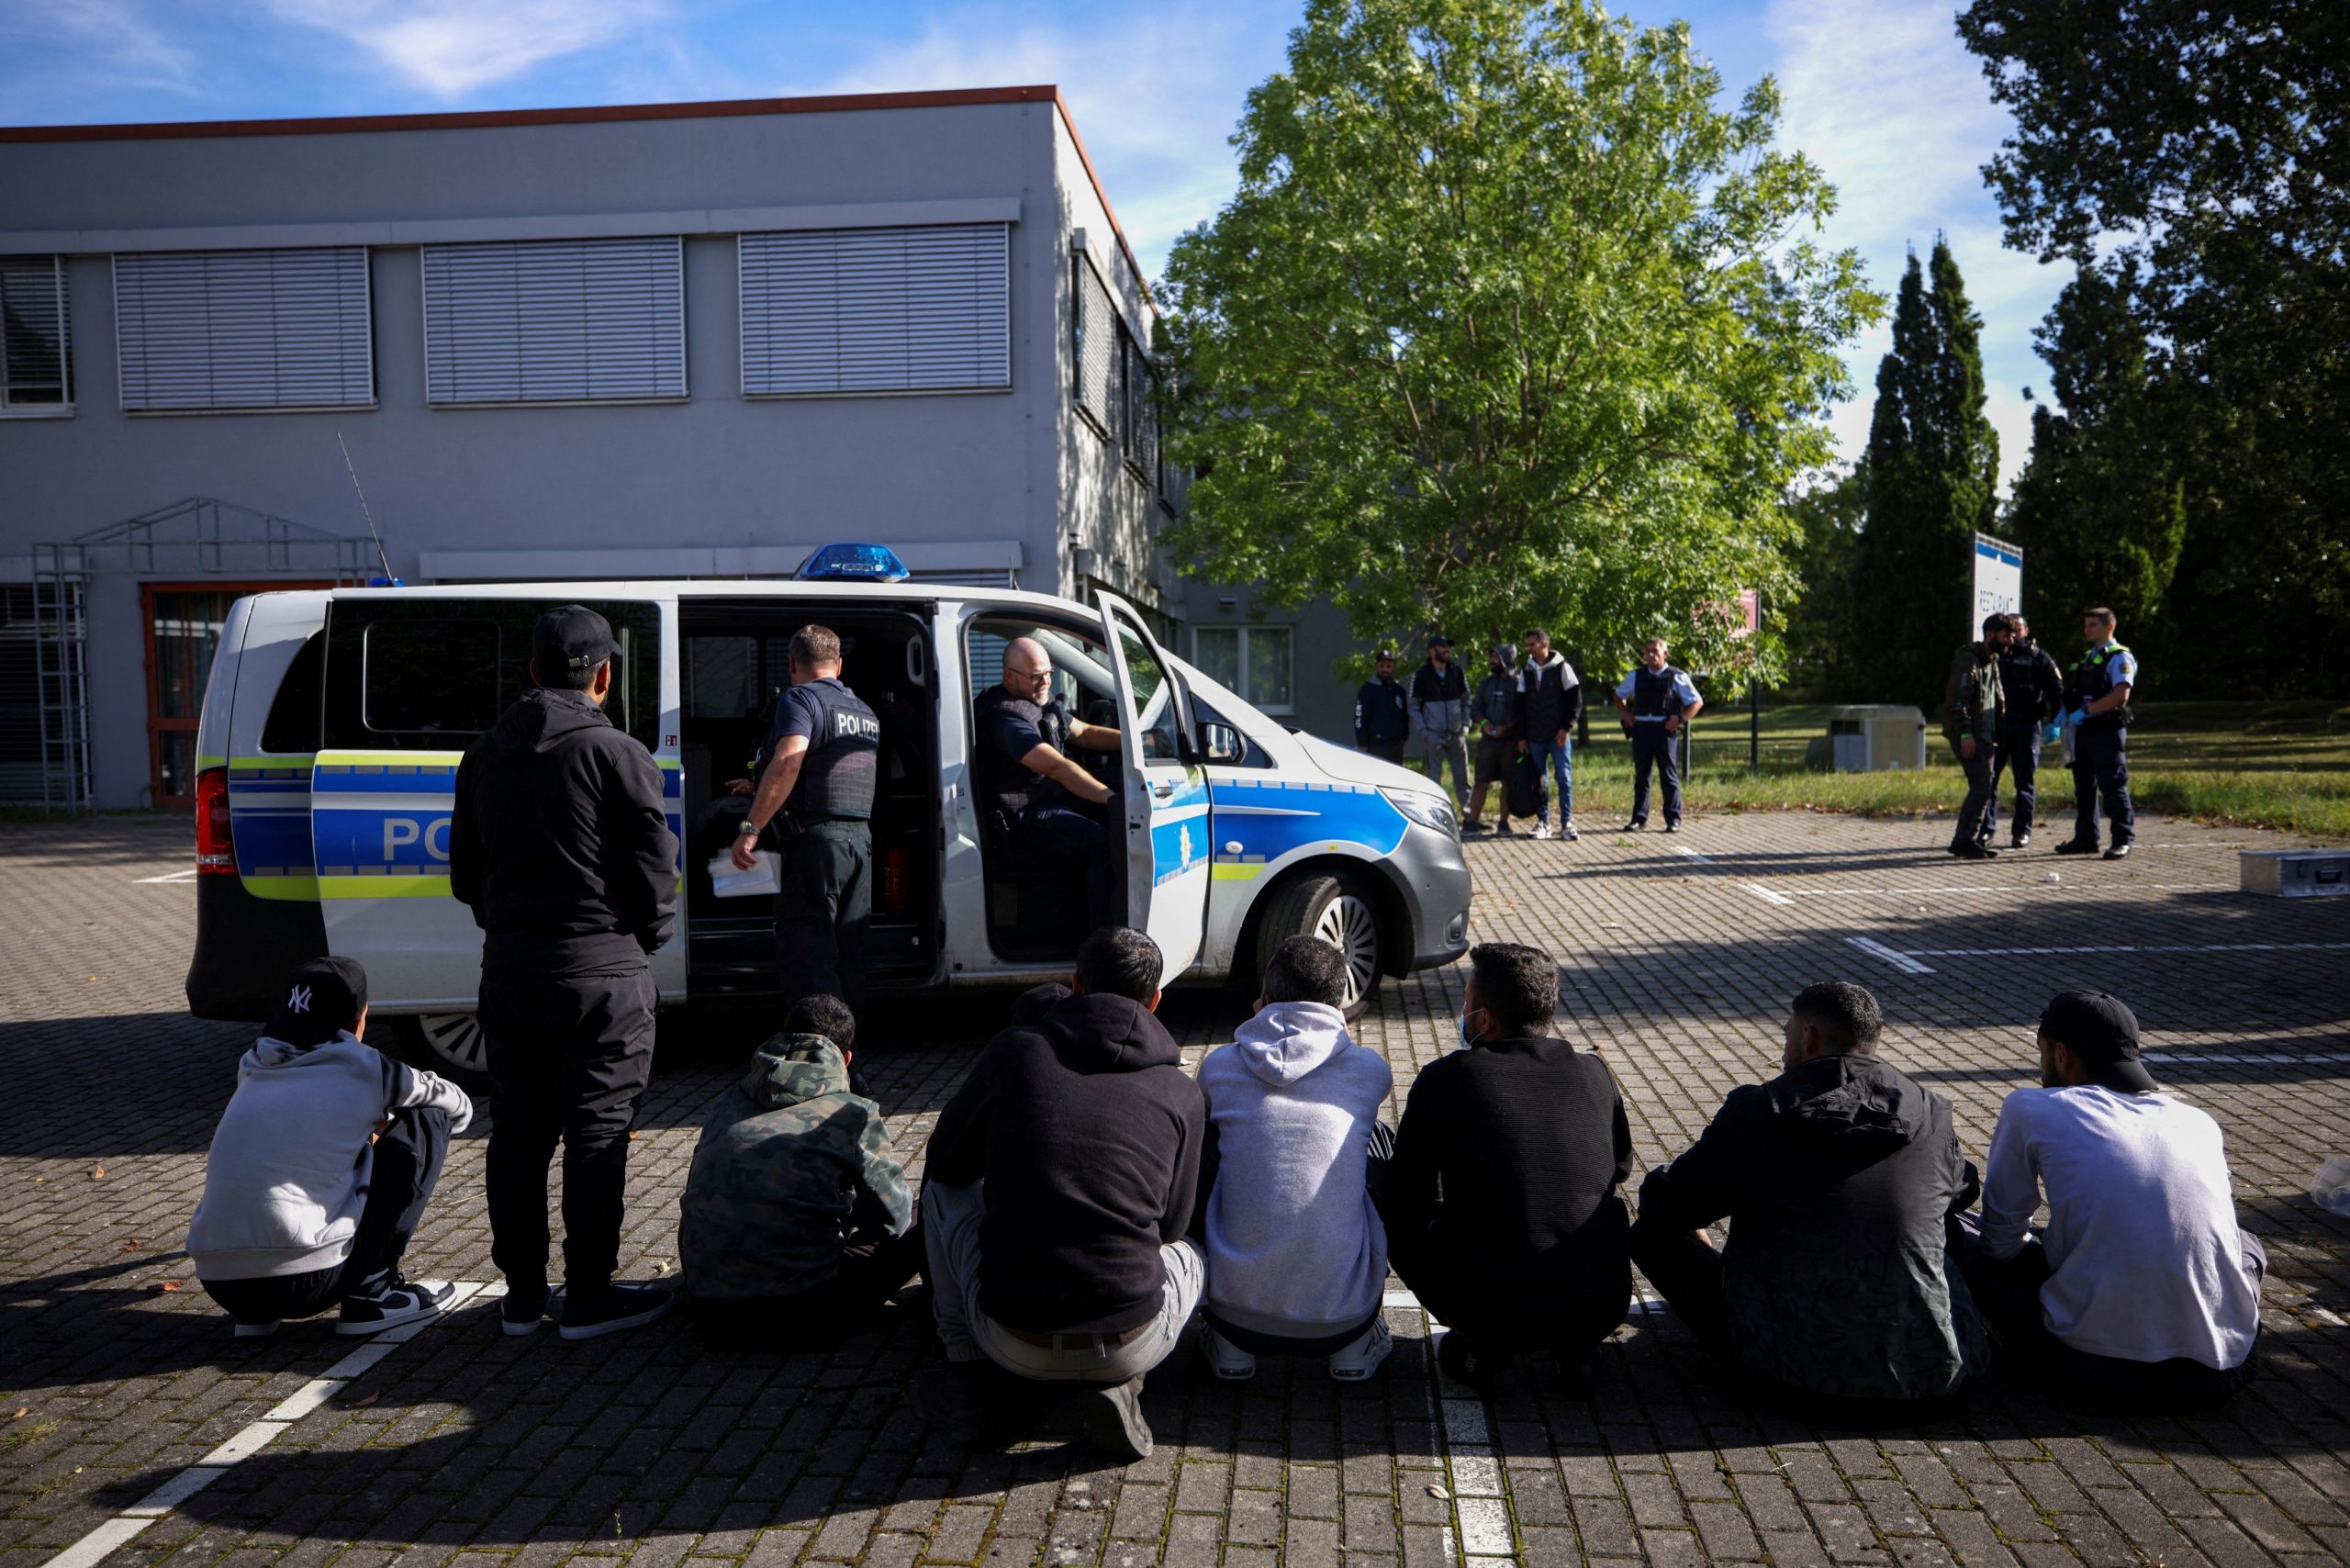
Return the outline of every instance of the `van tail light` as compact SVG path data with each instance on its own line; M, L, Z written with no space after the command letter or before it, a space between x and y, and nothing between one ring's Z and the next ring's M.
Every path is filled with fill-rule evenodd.
M198 875L235 874L236 867L232 843L227 767L217 767L201 770L196 778L196 871Z

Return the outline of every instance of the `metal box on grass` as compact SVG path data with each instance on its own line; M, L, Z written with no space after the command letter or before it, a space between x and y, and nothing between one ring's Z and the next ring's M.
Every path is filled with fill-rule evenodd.
M2317 849L2240 852L2240 891L2288 898L2350 895L2350 849Z
M1917 707L1895 705L1846 705L1830 709L1830 739L1833 771L1918 770L1925 767L1927 744L1925 717Z

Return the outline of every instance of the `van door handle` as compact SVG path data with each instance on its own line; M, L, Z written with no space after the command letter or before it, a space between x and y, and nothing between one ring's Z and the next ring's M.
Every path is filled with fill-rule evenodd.
M1160 801L1170 799L1175 791L1175 785L1170 781L1155 783L1152 787L1152 794Z

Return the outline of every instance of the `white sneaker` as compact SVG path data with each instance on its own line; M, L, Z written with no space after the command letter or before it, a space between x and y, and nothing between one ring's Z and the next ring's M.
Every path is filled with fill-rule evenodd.
M1530 836L1537 840L1546 840L1553 837L1553 831L1547 820L1537 823Z
M1369 1379L1392 1351L1392 1337L1382 1316L1373 1318L1368 1329L1355 1340L1329 1356L1327 1361L1329 1375L1337 1381L1363 1381Z
M1251 1380L1257 1372L1257 1356L1229 1342L1203 1319L1200 1326L1200 1350L1214 1377L1221 1381L1240 1382Z
M1580 834L1570 822L1561 822L1557 835L1561 841L1578 841Z

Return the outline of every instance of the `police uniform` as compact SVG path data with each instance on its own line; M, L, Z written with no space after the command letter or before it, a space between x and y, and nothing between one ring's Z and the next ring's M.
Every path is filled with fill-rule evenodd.
M1667 829L1676 828L1683 812L1674 733L1665 730L1665 719L1680 714L1699 702L1699 696L1688 674L1669 664L1653 672L1644 665L1637 666L1617 687L1614 695L1630 704L1634 794L1629 827L1644 827L1649 812L1651 770L1653 766L1661 779Z
M2000 681L2005 701L1991 777L1992 795L1981 824L1980 838L1989 840L1997 827L1997 793L2000 775L2004 770L2012 779L2011 845L2020 848L2029 844L2036 815L2036 775L2042 744L2042 726L2063 710L2065 677L2052 655L2034 640L2019 638L1998 655Z
M2126 748L2129 706L2127 702L2091 717L2083 714L2087 705L2111 693L2117 686L2137 684L2135 657L2126 646L2110 638L2083 654L2065 672L2065 700L2068 712L2075 714L2074 752L2076 815L2073 839L2061 848L2070 853L2088 853L2098 846L2099 802L2111 825L2111 850L2125 852L2134 840L2134 812L2129 791Z
M1073 796L1059 783L1030 769L1021 761L1040 744L1065 756L1069 753L1073 719L1059 700L1043 704L1016 696L999 683L975 703L978 742L974 755L975 778L983 808L997 816L1010 834L1014 854L1062 869L1085 881L1091 922L1097 926L1112 922L1115 876L1108 830L1091 804Z
M1401 765L1409 727L1407 693L1402 684L1391 678L1375 677L1358 689L1354 711L1357 749Z
M766 748L771 765L784 741L796 736L806 740L796 781L778 818L783 839L776 926L778 980L785 1007L815 993L835 995L861 1015L866 991L866 951L872 892L871 814L878 784L879 722L873 711L835 676L792 686L779 695Z
M485 932L477 1012L497 1104L486 1164L493 1260L509 1283L508 1328L534 1331L547 1294L549 1161L563 1144L566 1338L648 1320L668 1303L666 1291L611 1286L622 1216L630 1127L651 1067L656 993L648 960L671 934L678 874L678 844L667 823L660 772L643 745L617 728L588 691L542 687L526 691L464 754L455 778L449 855L451 891ZM533 663L541 672L591 670L616 651L608 622L590 610L574 605L542 614L532 634Z

